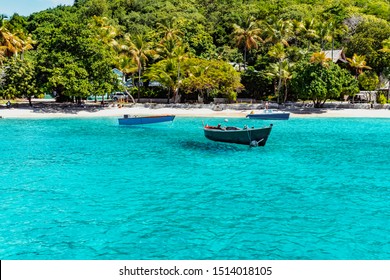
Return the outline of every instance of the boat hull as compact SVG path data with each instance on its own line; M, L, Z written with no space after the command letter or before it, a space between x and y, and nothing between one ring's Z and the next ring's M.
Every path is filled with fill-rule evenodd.
M290 113L286 112L280 112L276 113L275 112L271 113L265 113L253 114L249 114L245 117L252 119L256 119L271 120L288 120L290 115Z
M174 115L156 116L136 117L130 117L125 115L125 117L123 118L119 118L118 121L120 125L134 125L151 124L156 123L173 121L175 117Z
M253 145L253 141L257 141L256 142L255 146L265 146L269 136L272 129L272 124L271 126L262 128L253 129L247 128L249 129L238 129L234 130L224 129L213 127L207 127L209 126L204 127L204 131L205 137L212 141L232 143L238 144Z

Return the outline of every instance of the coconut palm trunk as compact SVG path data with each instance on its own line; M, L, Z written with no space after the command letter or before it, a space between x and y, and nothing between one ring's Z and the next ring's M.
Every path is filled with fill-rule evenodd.
M178 99L179 92L180 82L180 58L178 58L178 65L177 80L177 87L175 91L174 98L174 103L177 103Z
M140 102L140 92L141 76L141 68L139 64L138 71L138 78L137 93L137 102Z
M125 89L125 92L129 95L132 100L133 104L135 104L136 103L134 97L129 93L127 89Z
M168 89L167 98L167 104L171 103L170 102L170 96L171 88Z
M244 51L244 70L246 70L246 66L247 62L246 64L247 58L247 48L245 44Z
M279 105L280 98L280 94L282 83L282 61L280 61L279 64L279 76L278 80L277 95L277 101Z

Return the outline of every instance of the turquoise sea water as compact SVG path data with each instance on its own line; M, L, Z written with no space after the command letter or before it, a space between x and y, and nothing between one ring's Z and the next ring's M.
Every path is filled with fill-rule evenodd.
M390 119L291 119L287 121L274 121L273 131L265 147L251 148L245 146L212 142L203 137L202 121L209 124L223 123L223 119L199 118L176 118L171 125L132 128L118 126L115 118L92 119L1 120L0 155L0 259L273 259L390 259ZM270 122L230 118L229 125L266 125Z

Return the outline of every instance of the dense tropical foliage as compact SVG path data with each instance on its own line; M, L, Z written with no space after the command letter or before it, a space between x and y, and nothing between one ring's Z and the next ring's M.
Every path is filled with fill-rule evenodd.
M207 101L214 97L224 97L231 100L238 98L272 99L280 103L299 100L312 100L319 108L327 99L341 99L346 95L352 96L360 90L371 90L383 87L390 74L390 2L386 0L329 0L325 1L285 0L169 0L75 0L73 6L60 6L24 17L17 15L2 15L0 26L0 96L4 99L37 96L43 93L55 94L60 100L80 101L92 95L102 96L115 90L121 90L125 81L131 81L129 91L138 98L157 96L176 102L193 98ZM341 49L346 55L345 59L333 61L328 52ZM113 72L114 67L125 73L122 82ZM159 88L153 87L153 82L158 82Z

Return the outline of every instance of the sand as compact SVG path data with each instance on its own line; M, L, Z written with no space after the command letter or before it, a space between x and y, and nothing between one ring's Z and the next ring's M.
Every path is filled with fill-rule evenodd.
M252 110L243 110L225 109L220 111L216 111L209 108L179 108L165 107L161 105L156 108L146 107L142 104L120 108L116 106L103 107L87 105L86 107L80 107L73 105L55 105L39 104L32 107L24 106L13 107L8 109L4 106L0 108L0 116L2 119L19 118L52 118L107 117L122 117L124 114L142 116L149 115L174 115L182 117L212 117L235 118L246 117ZM381 118L390 118L390 109L320 109L307 108L291 110L290 118ZM255 113L262 110L253 110Z

